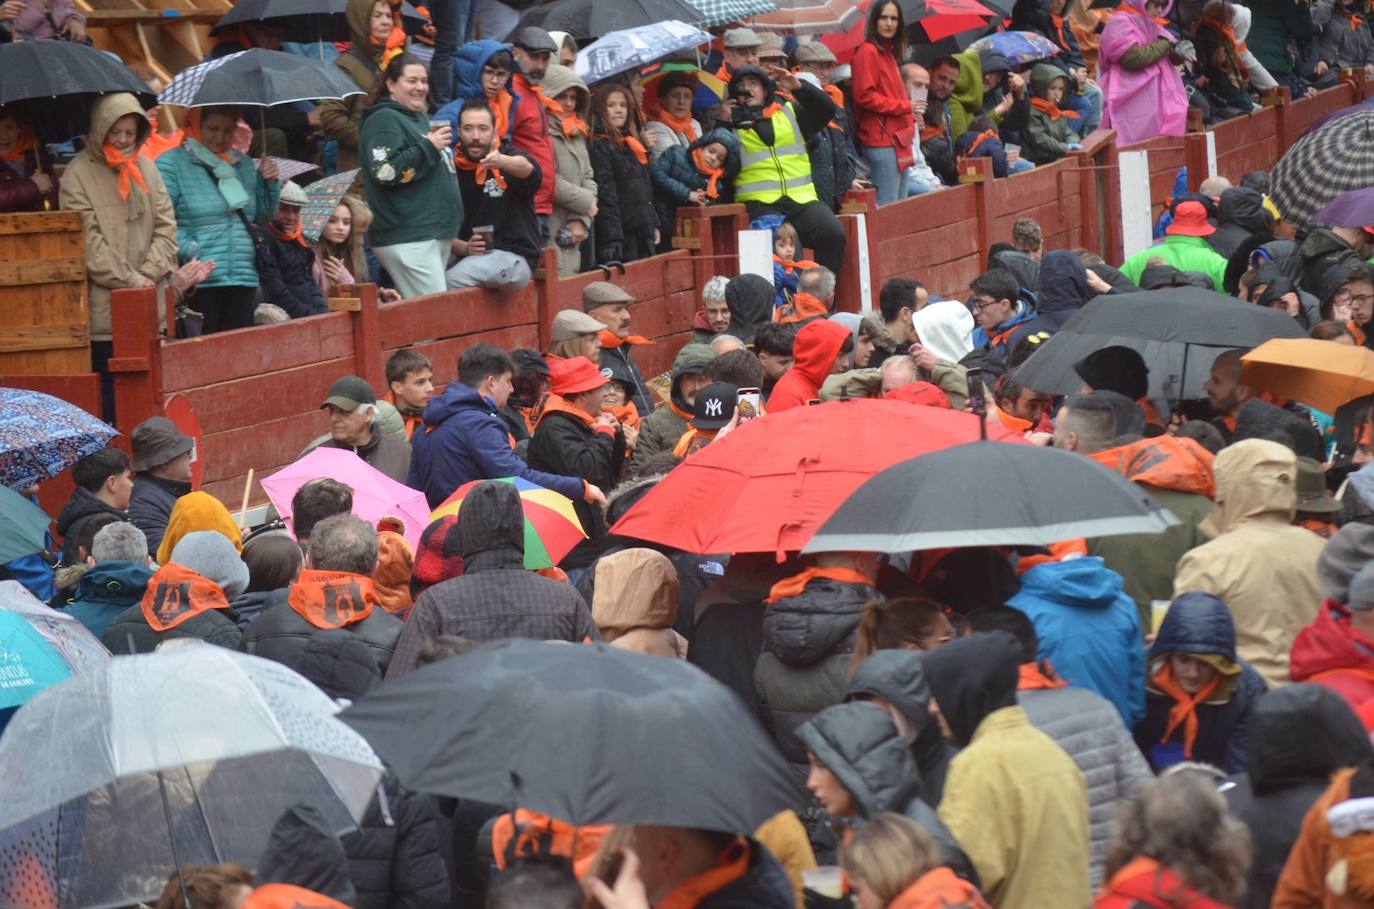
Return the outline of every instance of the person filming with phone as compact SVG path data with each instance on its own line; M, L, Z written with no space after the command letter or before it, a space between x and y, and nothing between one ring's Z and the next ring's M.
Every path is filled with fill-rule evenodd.
M502 147L495 132L495 115L485 99L465 101L459 113L455 161L465 217L457 238L450 244L457 263L448 269L446 278L449 289L478 286L513 292L519 291L529 283L543 244L534 205L541 179L540 169L528 154L509 145Z

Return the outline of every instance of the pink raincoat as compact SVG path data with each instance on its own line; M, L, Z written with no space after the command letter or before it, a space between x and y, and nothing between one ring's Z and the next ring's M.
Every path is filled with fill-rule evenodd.
M1121 67L1120 58L1133 47L1150 43L1160 37L1175 37L1144 12L1145 0L1122 0L1122 7L1107 23L1102 33L1099 52L1099 84L1104 96L1103 127L1118 130L1118 146L1125 146L1162 135L1181 136L1185 133L1188 102L1182 81L1167 55L1145 70L1132 72ZM1127 5L1142 14L1134 15L1126 10ZM1168 13L1171 3L1166 3L1164 14Z

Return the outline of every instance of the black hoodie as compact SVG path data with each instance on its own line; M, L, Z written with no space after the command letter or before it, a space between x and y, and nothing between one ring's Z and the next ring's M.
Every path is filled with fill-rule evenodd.
M971 741L978 727L987 716L997 710L1016 705L1016 691L1022 654L1020 645L1012 635L1002 630L975 634L952 641L925 655L924 660L931 691L956 745L966 747Z
M771 321L773 305L775 295L773 285L763 277L753 274L745 274L729 279L725 293L726 301L731 314L731 321L727 331L747 344L752 343L758 328Z
M1218 211L1219 226L1213 234L1204 239L1221 257L1230 259L1247 239L1258 235L1266 241L1272 238L1274 223L1273 218L1264 206L1264 197L1258 191L1245 187L1232 187L1222 193Z
M79 560L78 543L82 527L88 519L100 514L110 514L122 521L128 521L128 516L125 512L115 508L84 488L77 486L60 512L56 524L57 533L63 537L62 565L76 565Z
M1068 251L1056 250L1046 254L1039 266L1037 297L1037 316L1030 326L1032 332L1043 331L1053 333L1062 328L1064 323L1095 295L1088 290L1086 269L1078 257Z

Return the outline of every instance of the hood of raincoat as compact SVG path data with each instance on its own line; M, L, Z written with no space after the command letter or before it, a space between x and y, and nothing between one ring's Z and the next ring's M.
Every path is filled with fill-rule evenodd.
M1038 98L1047 99L1047 93L1054 80L1059 79L1065 80L1067 89L1068 77L1063 70L1049 63L1037 63L1032 69L1030 77L1030 85L1032 93Z
M1023 293L1034 292L1038 286L1040 278L1041 262L1018 250L1011 249L998 252L991 257L991 266L1003 268L1012 275Z
M913 326L921 344L932 351L940 360L956 364L973 349L971 337L975 326L975 321L967 306L956 300L932 301L913 315Z
M1056 562L1048 562L1037 565L1022 575L1020 594L1063 605L1091 609L1104 609L1115 604L1123 589L1122 575L1107 568L1101 557L1085 556Z
M1353 711L1341 696L1329 688L1313 684L1296 684L1268 692L1256 704L1249 719L1248 772L1254 792L1261 795L1301 783L1324 782L1338 769L1355 765L1373 756L1367 733Z
M1133 482L1149 486L1212 497L1215 490L1213 467L1215 456L1193 439L1164 435L1101 451L1089 456Z
M350 30L353 47L365 53L377 65L386 49L384 45L372 44L370 26L371 11L377 0L348 0L345 11L345 16Z
M967 747L978 727L987 716L997 710L1015 705L1022 647L1010 633L995 631L975 634L954 640L925 655L925 664L932 694L959 747Z
M1236 659L1234 623L1226 603L1215 595L1198 591L1190 591L1181 594L1174 599L1148 652L1149 659L1153 660L1174 653L1219 655L1234 663Z
M524 516L518 493L513 484L500 482L484 482L471 490L464 499L459 530L461 552L465 575L477 571L510 568L523 568L524 552Z
M774 296L773 284L761 276L753 274L744 274L730 279L726 287L725 298L732 317L727 332L739 338L747 344L752 342L759 327L771 321Z
M873 652L860 665L852 676L846 699L851 699L856 695L866 695L879 698L890 704L909 721L913 730L918 732L931 725L929 709L931 694L922 652L902 649L887 649Z
M357 895L350 873L347 855L338 837L333 834L319 810L310 805L298 804L290 807L279 817L273 827L266 847L256 866L258 884L283 883L306 888L333 898L349 906L356 905Z
M802 592L794 596L781 598L769 606L765 612L763 632L765 650L776 655L784 664L796 667L809 667L838 652L848 642L853 641L860 616L867 603L880 597L876 589L868 585L848 583L822 578L809 580Z
M1218 220L1223 224L1235 224L1251 234L1271 234L1273 229L1273 218L1265 208L1263 195L1256 190L1245 187L1232 187L1222 192L1218 212Z
M680 379L689 374L701 374L707 364L715 358L715 353L707 344L686 344L674 360L671 387L671 401L681 411L690 416L693 408L683 394Z
M481 75L482 68L491 57L500 52L512 50L509 45L494 40L482 39L462 45L456 53L453 64L456 83L455 88L457 97L467 100L485 97L485 91L482 84ZM511 90L511 80L508 80L506 89ZM512 81L515 67L512 66Z
M1077 256L1067 251L1058 250L1047 253L1042 259L1037 290L1037 311L1042 317L1050 313L1061 312L1067 314L1079 310L1092 296L1088 289L1086 268Z
M171 561L173 551L182 538L191 533L202 531L215 531L227 538L238 553L242 553L242 532L225 506L216 498L203 491L194 491L180 497L172 508L164 535L156 553L156 558L160 565Z
M1205 534L1214 538L1233 529L1243 521L1263 519L1289 524L1294 517L1296 505L1296 456L1293 451L1278 443L1257 439L1247 439L1224 448L1214 459L1213 468L1216 482L1215 507L1200 527Z
M541 94L550 99L556 99L571 87L578 90L577 115L585 119L589 110L590 91L583 79L572 69L558 64L550 64L541 83Z
M794 345L794 357L793 368L818 388L831 373L832 366L846 340L852 337L852 331L841 323L825 319L819 319L805 325L798 333Z
M114 607L127 608L142 600L149 581L154 573L151 568L138 562L122 560L110 560L98 563L83 573L78 584L77 598L94 601Z
M102 147L109 130L114 123L123 116L134 115L137 122L137 143L139 147L150 137L151 127L145 112L133 94L121 92L99 96L92 106L87 148L100 160L104 160Z
M776 100L776 85L774 81L760 66L746 65L733 72L730 79L730 97L737 97L736 88L745 77L752 77L760 80L764 87L766 94L763 104L765 107Z
M593 617L605 641L611 643L628 632L638 629L670 629L676 621L679 607L679 582L673 563L660 552L645 548L630 548L600 558L595 567L595 584L591 608Z
M884 811L900 812L918 795L920 780L912 752L886 710L873 703L854 702L830 706L817 714L797 731L806 748L835 775L853 798L862 817L870 818Z

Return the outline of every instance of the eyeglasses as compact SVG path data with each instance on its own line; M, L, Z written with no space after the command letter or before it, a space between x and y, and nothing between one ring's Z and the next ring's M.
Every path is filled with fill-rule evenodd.
M1366 306L1374 306L1374 294L1368 295L1355 295L1348 289L1344 289L1338 290L1334 296L1335 301L1339 303L1357 305L1362 308Z
M988 307L995 305L999 301L988 299L975 298L969 300L969 306L974 313L977 313Z

